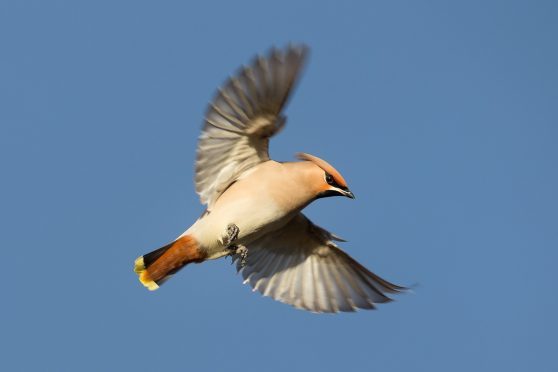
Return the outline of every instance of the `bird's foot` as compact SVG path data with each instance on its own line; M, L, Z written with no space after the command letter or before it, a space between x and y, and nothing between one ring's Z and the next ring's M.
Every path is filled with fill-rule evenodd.
M226 234L222 238L223 244L229 252L229 256L238 255L240 260L240 267L242 268L246 266L248 254L248 250L245 246L238 244L233 243L238 237L239 233L239 229L237 225L231 223L227 227Z
M222 238L223 245L227 247L227 248L232 245L233 241L237 239L239 234L239 229L237 225L230 223L227 227L225 235Z
M229 245L227 248L228 252L227 256L231 256L232 260L231 264L232 264L238 259L240 260L239 265L240 263L240 267L239 270L243 268L247 265L248 252L248 248L242 245ZM236 256L238 257L233 257Z
M238 245L236 249L235 254L239 255L240 263L240 268L244 268L246 266L247 262L248 254L248 249L244 246L242 245Z

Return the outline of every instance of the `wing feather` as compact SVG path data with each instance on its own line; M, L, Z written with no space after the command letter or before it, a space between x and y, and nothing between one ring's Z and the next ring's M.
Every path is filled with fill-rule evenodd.
M212 101L208 106L202 131L198 144L195 183L201 202L208 205L209 210L220 195L225 190L245 172L259 163L269 160L268 148L269 138L278 132L284 125L286 119L281 113L300 74L306 58L307 50L305 46L290 46L282 50L274 49L265 57L257 57L250 66L242 68L236 76L232 77L220 88Z
M300 213L283 228L248 245L248 257L244 268L236 256L237 268L242 274L245 282L264 295L299 308L315 312L323 312L354 311L359 308L364 309L373 309L377 303L384 303L392 300L385 293L400 293L407 289L391 283L375 275L344 252L333 242L336 236L314 224Z

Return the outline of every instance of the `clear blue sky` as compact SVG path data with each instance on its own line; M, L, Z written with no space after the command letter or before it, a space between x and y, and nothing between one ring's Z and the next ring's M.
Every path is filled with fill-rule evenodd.
M2 368L7 371L340 371L557 371L558 253L558 4L553 1L441 1L299 2L220 2L94 1L4 1L0 3L0 234L2 284L0 330ZM132 270L134 258L176 237L203 212L192 183L195 146L205 106L219 84L256 53L291 41L307 43L313 49L307 71L288 109L288 127L271 143L271 154L277 160L289 160L300 150L329 159L344 175L358 199L332 198L318 201L306 211L313 220L350 241L342 246L361 262L389 280L405 285L419 284L415 291L375 310L331 316L306 313L250 292L227 260L188 267L153 294L143 289Z

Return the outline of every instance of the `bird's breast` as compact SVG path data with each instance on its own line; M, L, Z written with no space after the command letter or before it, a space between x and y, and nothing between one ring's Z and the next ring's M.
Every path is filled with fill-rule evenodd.
M229 225L234 223L239 229L237 243L246 245L268 233L281 228L311 200L311 196L298 180L296 173L288 172L284 165L273 161L269 161L259 165L231 185L217 200L209 212L192 227L192 232L210 256L220 257L226 252L226 247L223 247L222 241Z

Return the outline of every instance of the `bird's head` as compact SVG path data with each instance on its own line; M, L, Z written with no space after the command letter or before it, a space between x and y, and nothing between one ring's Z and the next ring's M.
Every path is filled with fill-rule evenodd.
M316 166L316 170L313 174L312 179L317 192L316 198L319 198L333 196L345 196L353 199L356 197L349 189L345 180L339 172L332 166L324 160L312 155L304 153L298 153L297 156L300 160L312 162Z

